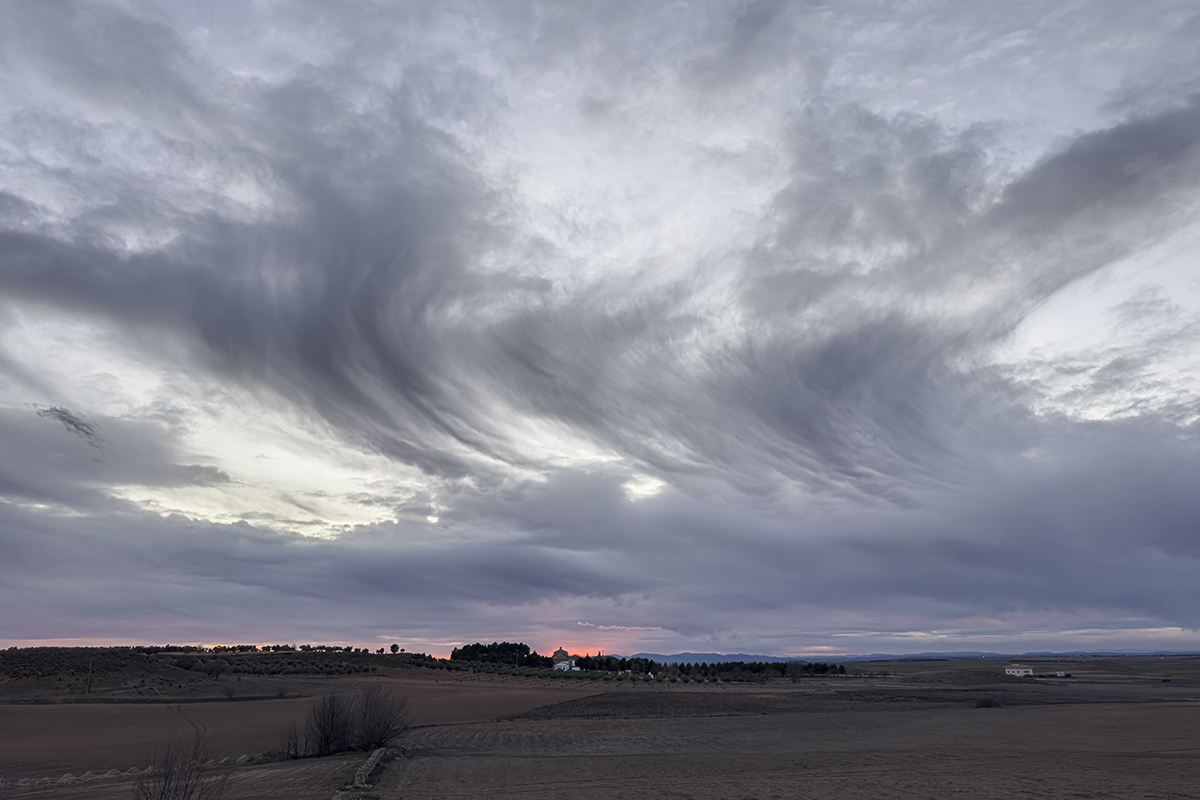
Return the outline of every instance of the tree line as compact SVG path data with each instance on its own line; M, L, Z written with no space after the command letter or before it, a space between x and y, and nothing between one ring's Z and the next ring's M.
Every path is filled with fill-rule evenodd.
M388 665L422 667L455 671L479 671L533 675L553 667L553 657L543 656L522 642L474 643L454 648L448 660L421 653L407 653L394 644L386 656L384 648L375 649L310 644L188 646L142 646L107 648L11 648L0 651L0 675L16 678L74 673L94 667L99 672L112 671L118 663L151 655L168 656L177 668L210 673L215 679L226 673L257 675L303 674L350 674L371 672ZM756 680L847 675L846 666L833 663L796 661L788 662L704 662L667 664L648 659L602 655L586 655L573 659L582 673L554 673L555 677L619 676L623 674L684 678L692 680Z
M834 663L797 661L787 662L749 662L739 661L666 664L648 658L607 656L598 653L575 658L573 663L583 671L626 672L636 674L675 675L698 679L728 677L793 677L846 675L846 667ZM498 642L487 644L477 642L453 649L449 660L453 665L487 664L504 666L549 668L553 666L553 657L540 655L524 643Z

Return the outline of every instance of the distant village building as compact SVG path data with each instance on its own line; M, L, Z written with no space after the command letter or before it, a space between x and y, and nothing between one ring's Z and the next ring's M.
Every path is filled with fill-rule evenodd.
M554 663L553 670L569 671L578 670L575 666L574 660L565 650L560 647L551 655Z
M1019 664L1011 664L1005 668L1005 674L1020 677L1033 677L1033 668L1028 666Z

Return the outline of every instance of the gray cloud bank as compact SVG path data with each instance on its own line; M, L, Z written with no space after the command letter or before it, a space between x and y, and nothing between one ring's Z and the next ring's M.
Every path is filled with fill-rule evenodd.
M1197 342L1198 319L1161 298L1124 304L1125 324L1153 326L1153 335L1059 357L1005 361L1003 350L1041 307L1195 226L1200 168L1200 70L1181 57L1200 16L1163 2L1130 21L1116 2L1050 15L1031 3L996 12L975 4L931 5L893 18L859 4L618 5L502 4L284 4L267 11L221 6L7 2L0 47L0 389L1 635L7 638L299 638L427 643L522 635L544 647L579 621L650 630L630 649L910 649L1194 646L1198 586L1196 389L1153 370ZM235 523L157 512L113 488L221 490L240 481L187 452L200 419L229 390L256 398L420 477L408 500L366 489L355 503L395 506L394 519L351 528L331 540L296 536L282 516L245 514ZM67 319L96 326L95 374L118 354L163 377L152 398L119 408L81 408L99 384L52 377L27 331ZM649 478L666 488L635 503L622 487ZM1086 87L1061 77L1104 63Z

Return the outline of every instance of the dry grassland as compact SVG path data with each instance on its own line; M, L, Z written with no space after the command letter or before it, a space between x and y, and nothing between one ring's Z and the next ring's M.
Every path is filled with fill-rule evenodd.
M301 720L312 700L308 697L236 702L222 701L174 703L93 703L0 705L0 777L18 774L23 777L61 776L63 771L81 772L126 769L137 764L154 747L172 735L199 732L210 740L212 757L235 759L276 749L281 731L289 721ZM451 682L380 680L395 695L409 697L413 725L447 724L490 719L579 696L585 693L573 689ZM328 681L319 687L325 690L353 690L365 681Z
M629 693L568 704L557 713L537 713L494 723L415 730L409 741L415 758L394 763L378 784L377 797L638 798L753 798L779 800L786 798L1137 798L1200 797L1200 702L1066 702L980 708L946 697L889 692L881 688L881 697L808 696L795 692L729 694L712 702L675 694L660 705Z
M363 679L295 680L287 685L307 692L350 689L372 679L411 699L415 726L404 742L410 756L390 762L364 797L392 800L403 798L654 798L791 800L795 798L1200 798L1200 659L1171 662L1073 661L1074 678L1060 681L1004 680L972 663L872 665L883 677L750 685L587 682L468 677L419 670ZM301 715L312 698L292 697L251 701L0 705L0 797L123 800L131 795L128 775L96 776L143 763L146 752L171 733L198 730L211 738L214 758L231 758L275 748L282 724ZM228 765L230 800L277 798L325 800L350 780L365 753L330 758ZM58 782L66 772L76 778L92 771L87 782Z

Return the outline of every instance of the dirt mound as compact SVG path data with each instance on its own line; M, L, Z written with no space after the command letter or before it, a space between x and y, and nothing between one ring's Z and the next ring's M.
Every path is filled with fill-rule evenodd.
M935 670L918 673L902 678L902 682L924 684L942 684L972 686L1005 683L1014 683L1021 684L1028 683L1029 680L1001 673L972 670Z

